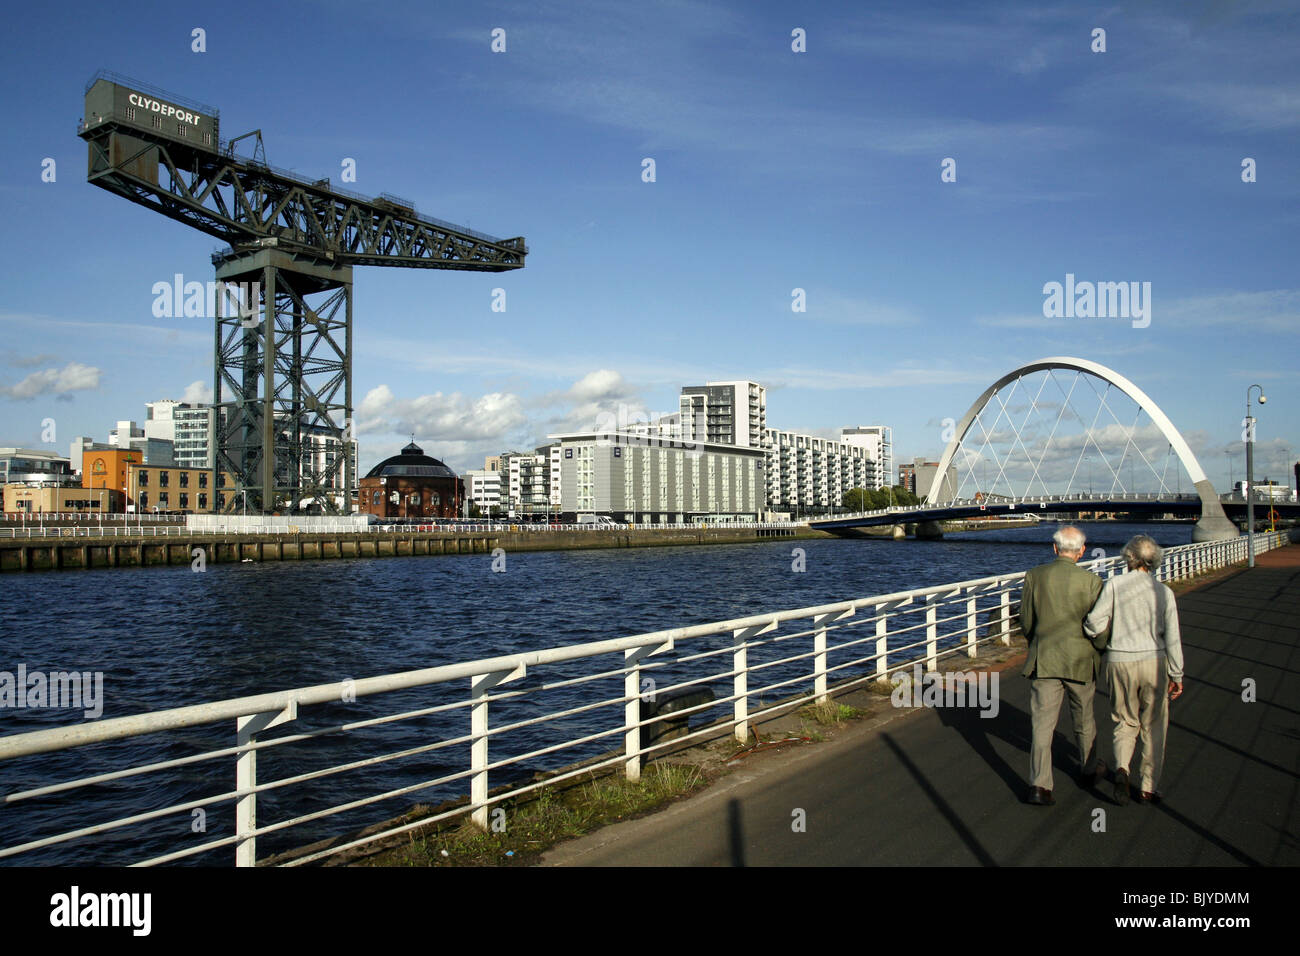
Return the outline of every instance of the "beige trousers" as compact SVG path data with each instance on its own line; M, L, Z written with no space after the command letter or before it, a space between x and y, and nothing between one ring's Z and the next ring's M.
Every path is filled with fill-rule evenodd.
M1097 764L1094 706L1095 682L1090 681L1085 684L1053 678L1033 678L1031 682L1031 706L1032 738L1030 759L1031 786L1053 790L1051 743L1058 721L1063 697L1068 696L1073 727L1080 758L1080 768L1083 773L1093 773Z
M1141 791L1156 792L1163 765L1168 724L1168 681L1165 657L1129 662L1107 662L1107 673L1111 689L1111 716L1114 724L1113 747L1117 770L1129 771L1131 780ZM1130 768L1136 744L1140 737L1142 747L1140 768L1136 776Z

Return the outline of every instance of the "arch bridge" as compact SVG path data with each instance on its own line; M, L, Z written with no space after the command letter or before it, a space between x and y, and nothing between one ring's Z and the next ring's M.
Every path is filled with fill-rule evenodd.
M987 388L955 425L920 506L892 508L808 522L813 527L839 534L863 526L916 523L920 536L938 536L938 521L957 518L1050 512L1097 512L1200 513L1194 532L1194 541L1228 539L1241 533L1225 512L1224 505L1188 444L1159 406L1139 386L1110 368L1085 359L1058 356L1041 359L1011 371ZM1108 402L1113 390L1129 398L1150 421L1139 438L1137 419L1126 429ZM1194 494L1167 487L1169 459L1174 458L1192 481ZM1073 405L1074 396L1082 385L1081 398L1091 395L1098 405L1089 422ZM1139 492L1133 485L1139 460L1143 466L1142 476L1155 475L1159 487L1153 492ZM1142 444L1162 441L1169 446L1162 473ZM956 464L963 465L977 489L966 495L965 482L957 481ZM1061 425L1073 419L1087 426L1080 436L1061 432ZM1093 456L1101 462L1103 489L1094 490ZM1047 373L1032 395L1025 381L1041 372ZM1123 438L1117 467L1106 448ZM985 482L981 489L975 465L984 465ZM1067 389L1054 373L1071 372ZM1104 410L1115 422L1097 428ZM995 413L992 426L982 421L985 410ZM1064 489L1051 490L1048 481L1064 482ZM987 479L989 460L995 469L992 484ZM1081 485L1086 462L1088 481L1086 493ZM1129 483L1124 482L1124 463L1129 462ZM1055 420L1044 420L1043 413L1055 410ZM1058 390L1045 395L1050 381ZM1028 406L1015 404L1029 398Z

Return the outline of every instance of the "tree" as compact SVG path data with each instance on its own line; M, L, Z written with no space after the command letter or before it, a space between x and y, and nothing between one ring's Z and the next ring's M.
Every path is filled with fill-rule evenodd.
M921 503L919 497L902 486L894 486L892 489L895 503L902 505L917 505Z
M842 494L841 507L850 512L858 512L871 510L875 507L870 503L872 492L862 488L854 488Z

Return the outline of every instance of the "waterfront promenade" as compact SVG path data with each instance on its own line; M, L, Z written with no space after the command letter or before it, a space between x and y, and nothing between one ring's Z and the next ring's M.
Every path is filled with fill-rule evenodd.
M1300 855L1300 544L1260 555L1256 570L1233 570L1178 597L1186 664L1186 694L1172 706L1161 806L1113 804L1108 780L1100 789L1083 788L1072 776L1068 710L1063 708L1055 742L1055 807L1034 807L1022 803L1028 784L1029 684L1020 674L1022 656L1002 665L1000 711L990 720L974 709L891 710L872 720L849 723L827 743L753 755L703 793L649 817L619 824L559 846L543 857L543 865L1029 865L1140 866L1297 865ZM1096 702L1102 755L1109 761L1109 696L1103 686ZM1257 702L1242 701L1243 681L1255 681ZM804 832L793 826L802 810Z

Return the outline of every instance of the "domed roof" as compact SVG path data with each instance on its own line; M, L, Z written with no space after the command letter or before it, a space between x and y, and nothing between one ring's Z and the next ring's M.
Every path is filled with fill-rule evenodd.
M365 478L396 476L407 477L439 477L456 478L455 473L441 461L424 454L423 450L412 441L397 455L384 460L369 471Z

